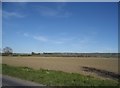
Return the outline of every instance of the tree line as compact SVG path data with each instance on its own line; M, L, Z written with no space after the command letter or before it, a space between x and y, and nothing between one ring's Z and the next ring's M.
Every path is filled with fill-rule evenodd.
M118 57L118 53L45 53L47 52L39 53L32 52L30 53L13 53L13 49L10 47L5 47L4 49L3 47L2 54L1 52L2 56L47 56L45 57L49 56L47 57L51 56L55 57L53 56L62 57Z

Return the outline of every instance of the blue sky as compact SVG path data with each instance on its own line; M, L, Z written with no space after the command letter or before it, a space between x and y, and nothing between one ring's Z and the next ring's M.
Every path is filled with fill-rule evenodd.
M113 2L105 3L106 2L100 3L95 2L87 3L80 2L75 3L71 2L36 2L38 3L32 2L20 2L15 3L9 2L10 3L4 2L2 5L3 19L2 24L3 22L3 28L2 32L3 38L3 47L9 46L10 47L15 51L13 52L20 52L29 53L33 51L34 52L88 52L92 53L95 52L118 52L118 8L117 3Z

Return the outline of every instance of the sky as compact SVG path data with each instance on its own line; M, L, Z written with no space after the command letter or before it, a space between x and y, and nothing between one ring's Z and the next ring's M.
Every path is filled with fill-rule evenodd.
M13 2L3 2L2 5L2 40L2 46L3 48L7 46L12 48L14 52L19 53L44 52L60 52L89 53L99 52L101 53L118 52L118 6L117 2L64 2Z

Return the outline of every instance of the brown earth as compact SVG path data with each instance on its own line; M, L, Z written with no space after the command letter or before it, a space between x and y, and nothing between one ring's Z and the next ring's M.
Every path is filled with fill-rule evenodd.
M58 70L68 72L76 73L87 74L87 75L92 74L90 75L94 74L94 75L96 74L86 71L84 71L83 68L84 67L94 68L104 70L109 72L118 73L118 59L116 58L105 58L101 57L103 58L97 57L31 57L33 56L29 57L25 57L19 56L21 57L3 57L2 59L2 63L5 64L16 66L25 66L30 67L36 69L40 69L40 68L52 70Z

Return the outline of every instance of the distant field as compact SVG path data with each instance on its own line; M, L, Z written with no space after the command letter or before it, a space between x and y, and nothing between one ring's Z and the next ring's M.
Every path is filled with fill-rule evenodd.
M57 70L66 72L77 73L89 75L89 74L97 76L96 74L88 71L85 71L84 67L96 68L95 71L97 71L101 70L115 73L118 73L118 59L116 58L102 58L92 57L94 58L90 57L23 57L19 56L21 57L3 57L2 59L2 63L5 64L16 66L22 66L22 67L24 66L29 67L35 69L40 69L40 68L44 69L53 70ZM96 70L96 69L98 69L98 70ZM92 70L93 71L93 68Z

